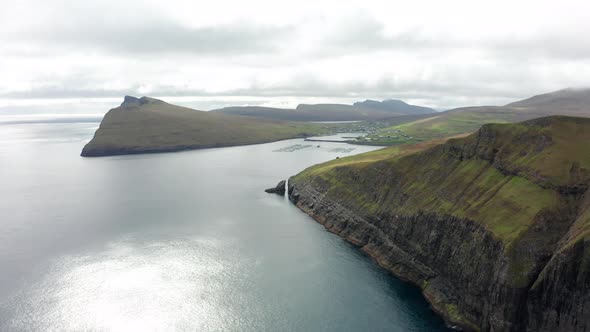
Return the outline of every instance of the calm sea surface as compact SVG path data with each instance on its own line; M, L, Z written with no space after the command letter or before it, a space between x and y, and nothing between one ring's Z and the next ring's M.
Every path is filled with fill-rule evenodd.
M263 190L315 163L375 149L371 147L292 140L252 146L160 154L86 159L79 157L80 149L92 136L98 123L66 123L16 124L0 124L0 331L160 331L177 330L200 331L445 331L444 323L429 308L417 289L381 271L370 259L301 212L282 197L266 194Z

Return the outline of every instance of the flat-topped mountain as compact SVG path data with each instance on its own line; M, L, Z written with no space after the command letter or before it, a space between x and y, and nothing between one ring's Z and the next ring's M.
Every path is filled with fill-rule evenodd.
M357 121L386 119L398 116L411 115L421 116L432 113L436 113L435 109L419 106L411 105L399 100L386 100L382 102L371 100L367 100L362 102L357 102L352 105L342 104L300 104L294 109L288 109L252 106L236 107L230 107L214 110L212 111L228 114L258 117L280 120L299 121Z
M184 107L173 105L157 99L146 97L138 98L126 96L123 103L118 107L110 110L104 117L92 140L83 148L81 156L98 156L161 152L262 143L290 138L303 137L326 132L322 126L315 124L298 123L229 115L220 113L199 111Z
M285 121L308 121L306 120L302 120L302 116L293 109L275 108L270 107L252 106L230 106L232 107L227 107L210 111L210 112L221 113L229 115L236 115L262 118Z
M356 108L375 109L393 113L401 115L406 114L427 114L436 112L434 109L426 107L408 104L401 100L390 99L382 101L368 100L361 102L355 102L352 106Z
M376 259L383 267L421 287L426 297L447 320L469 330L496 331L588 331L590 327L590 157L590 118L554 116L513 124L487 124L470 136L450 140L441 145L397 146L312 166L289 180L289 197L296 205L330 230L357 245Z
M438 113L426 119L419 119L414 122L383 129L377 133L377 136L391 136L401 132L407 137L411 137L410 141L422 141L444 137L448 137L463 133L473 132L486 123L506 123L517 122L535 118L556 115L561 115L590 117L590 89L565 89L540 95L502 106L465 107ZM403 138L402 142L409 141Z

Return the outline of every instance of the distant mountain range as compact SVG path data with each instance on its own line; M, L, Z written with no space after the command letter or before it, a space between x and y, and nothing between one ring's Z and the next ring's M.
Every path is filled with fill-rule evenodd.
M376 120L385 119L397 116L437 113L434 109L408 104L400 100L391 100L380 101L368 100L361 102L356 102L352 105L342 104L300 104L294 109L275 108L255 106L235 106L212 110L212 112L218 112L226 114L256 117L278 120L295 121L353 121Z

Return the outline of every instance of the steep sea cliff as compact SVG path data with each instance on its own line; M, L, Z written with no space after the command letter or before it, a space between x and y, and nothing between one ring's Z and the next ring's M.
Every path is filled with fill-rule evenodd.
M551 117L510 125L485 125L477 133L462 139L455 139L433 148L399 157L366 160L338 161L313 167L289 179L288 193L290 200L332 232L353 243L372 256L383 267L396 275L421 287L425 296L436 310L451 324L467 330L496 331L586 331L590 329L590 199L587 195L590 172L590 119Z

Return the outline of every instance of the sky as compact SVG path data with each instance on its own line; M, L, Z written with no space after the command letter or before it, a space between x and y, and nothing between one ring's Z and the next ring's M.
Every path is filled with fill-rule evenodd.
M124 95L151 96L205 110L230 105L255 105L292 107L299 103L346 102L368 99L399 99L440 109L474 105L499 105L565 87L590 87L590 1L488 1L307 1L284 1L106 0L99 1L57 0L1 0L0 25L0 108L28 105L60 105L64 103L120 103Z

